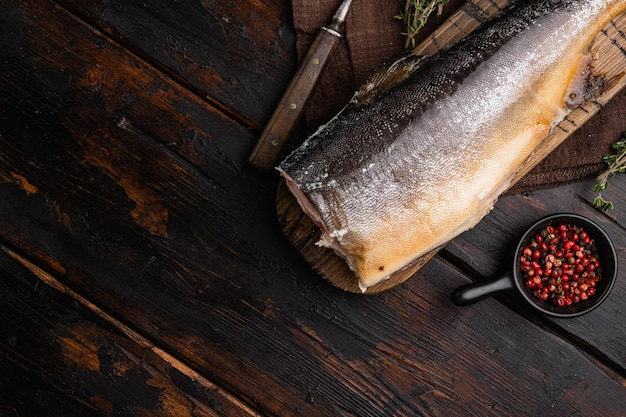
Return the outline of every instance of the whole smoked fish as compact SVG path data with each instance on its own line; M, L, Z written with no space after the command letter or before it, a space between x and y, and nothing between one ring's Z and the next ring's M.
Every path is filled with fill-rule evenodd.
M348 262L363 292L473 226L491 210L499 195L508 188L515 173L569 110L583 104L613 84L623 73L604 78L593 72L593 39L610 21L626 10L626 0L534 1L520 2L458 43L429 58L405 57L375 73L341 112L311 136L277 167L303 210L321 228L322 236L319 245L330 247Z

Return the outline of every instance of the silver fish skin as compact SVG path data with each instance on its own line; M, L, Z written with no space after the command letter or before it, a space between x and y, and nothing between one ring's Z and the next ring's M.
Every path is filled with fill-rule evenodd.
M458 43L429 58L400 60L380 79L397 77L400 68L408 67L408 76L399 82L391 81L379 88L368 85L333 119L321 127L277 167L303 209L322 230L320 245L330 247L346 260L358 279L362 292L472 227L492 209L499 195L508 188L515 173L572 107L580 103L569 101L573 95L584 96L584 72L592 58L589 48L595 36L613 19L626 10L626 0L535 1L519 2L498 18L486 24Z

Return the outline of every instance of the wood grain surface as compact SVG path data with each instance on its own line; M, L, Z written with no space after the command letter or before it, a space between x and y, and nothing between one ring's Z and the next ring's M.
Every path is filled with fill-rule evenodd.
M480 226L454 240L402 286L370 298L343 291L321 280L285 238L276 215L277 174L259 174L245 162L276 101L296 66L288 1L261 0L244 6L230 2L181 2L5 0L0 3L0 300L0 416L52 416L424 416L477 415L483 416L560 415L621 416L626 412L626 381L623 321L626 293L622 274L609 300L588 315L572 321L550 320L528 311L513 298L505 296L465 308L454 307L449 294L457 286L495 274L508 265L507 246L537 216L559 210L591 215L611 232L623 263L626 213L626 183L618 177L608 194L618 209L607 216L589 207L592 194L587 183L504 197Z

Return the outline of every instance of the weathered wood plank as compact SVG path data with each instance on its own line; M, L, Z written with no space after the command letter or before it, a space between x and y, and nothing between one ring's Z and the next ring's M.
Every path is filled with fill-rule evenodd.
M625 409L623 388L618 380L612 380L575 349L555 336L517 318L496 302L490 302L496 313L495 319L487 309L471 308L453 320L441 321L440 314L453 318L456 312L441 289L460 277L437 260L427 266L431 270L420 284L411 287L408 294L395 291L381 296L385 304L356 307L351 303L340 312L318 311L319 306L312 307L318 317L313 322L300 316L299 333L291 335L303 351L286 359L299 362L289 367L289 371L300 370L289 379L312 379L305 397L294 404L306 403L326 411L318 415L336 414L377 415L512 415L555 412L570 415L577 412L583 415L621 415ZM83 332L89 334L83 321L75 328L65 320L59 326L59 333L74 334L80 346L86 345L89 351L67 356L85 364L94 354L95 347ZM342 371L335 375L349 390L337 392L335 387L326 385L325 374L334 374L338 368ZM301 362L303 354L313 348L324 361L308 363L309 369ZM254 336L253 330L248 336L255 349L269 348L263 344L274 338ZM97 333L98 352L111 352L110 342ZM80 392L92 393L107 389L99 384L88 384ZM298 415L305 407L299 405L292 409L282 409L280 415ZM153 390L155 385L153 376L149 384L136 386L138 391ZM87 378L75 370L70 376L83 385ZM283 354L290 351L274 340L275 346ZM332 327L320 326L319 319L330 320ZM121 367L119 355L110 354L117 362L116 370ZM506 378L495 383L488 383L504 374ZM427 317L415 326L415 317ZM103 402L92 397L88 397L97 405ZM179 402L171 404L178 413ZM133 383L125 379L123 388ZM464 349L458 350L458 344L463 344ZM274 389L274 383L265 387Z
M134 416L143 415L166 416L227 416L258 415L249 407L209 382L198 377L161 353L158 348L126 327L108 319L108 315L78 297L43 271L36 269L34 274L6 253L5 247L0 253L0 310L2 318L0 329L0 415L31 416L43 415L50 416Z
M139 131L148 139L160 142L162 147L174 152L187 160L215 181L215 186L241 200L265 185L262 175L248 169L246 161L256 140L255 135L246 128L163 74L140 58L119 45L100 35L75 16L51 2L30 2L6 1L1 4L4 37L0 56L3 60L2 71L7 83L2 98L12 101L45 121L53 121L58 129L70 122L85 138L98 133L98 129L116 127L130 132ZM239 184L230 182L230 178L244 177L246 181ZM44 15L50 16L50 21L41 20ZM224 168L235 175L224 175ZM23 78L16 78L16 74L22 74ZM246 188L240 186L253 183ZM273 187L265 189L270 193Z
M324 284L302 261L282 237L272 208L275 177L255 177L237 162L246 143L245 131L137 57L130 56L62 9L45 7L37 0L0 4L2 28L18 28L19 42L1 37L0 122L0 241L50 273L55 279L203 377L238 397L265 415L339 415L514 415L539 413L622 415L626 408L626 397L621 378L596 364L568 342L522 318L496 301L466 309L454 308L448 297L453 286L467 280L461 272L437 258L400 290L372 298L350 295ZM90 69L100 64L105 75L95 88L84 88ZM201 153L191 152L205 140Z
M268 120L295 69L295 36L291 21L289 2L266 0L245 3L213 1L177 1L160 0L148 2L119 0L105 1L59 0L58 2L142 56L147 57L157 66L248 126L259 131Z

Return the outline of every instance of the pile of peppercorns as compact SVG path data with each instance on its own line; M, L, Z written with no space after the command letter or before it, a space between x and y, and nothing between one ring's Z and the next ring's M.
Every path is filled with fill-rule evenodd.
M602 273L594 240L580 227L569 224L559 224L555 226L548 226L540 230L528 245L523 248L520 258L520 268L526 285L538 299L560 306L568 306L586 300L595 294L597 282L601 279Z

